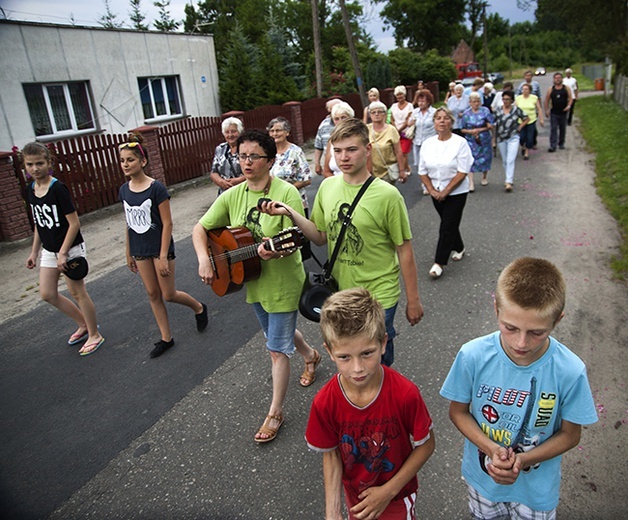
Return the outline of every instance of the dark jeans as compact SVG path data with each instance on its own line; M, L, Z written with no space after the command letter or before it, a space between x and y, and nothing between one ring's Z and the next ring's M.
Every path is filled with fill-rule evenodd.
M568 119L567 124L570 125L572 124L573 115L576 102L576 99L574 99L573 98L572 103L570 110L568 114Z
M556 114L552 112L550 114L550 148L555 150L558 146L563 147L565 143L565 138L567 118L567 112L563 112L560 114Z
M394 320L396 311L398 304L393 305L395 306L385 310L385 321L386 331L388 335L387 340L386 349L384 354L381 359L381 364L391 367L394 361L394 339L396 335L396 331L394 327Z
M448 196L444 201L440 202L432 198L434 206L440 216L441 220L439 231L439 237L434 262L442 266L447 265L450 255L452 251L461 252L464 248L464 244L459 229L464 207L466 203L467 193L456 195Z
M535 141L536 129L536 121L523 127L520 133L520 144L527 149L532 149L534 145Z

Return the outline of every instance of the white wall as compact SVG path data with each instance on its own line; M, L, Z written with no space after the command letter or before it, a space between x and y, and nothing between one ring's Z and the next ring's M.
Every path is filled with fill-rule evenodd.
M213 39L211 35L192 35L177 33L142 32L22 22L0 21L0 112L0 151L10 151L13 145L21 146L35 139L22 84L76 81L89 81L97 130L103 133L122 133L147 123L143 117L137 81L138 77L179 75L183 114L191 116L220 116L217 67Z

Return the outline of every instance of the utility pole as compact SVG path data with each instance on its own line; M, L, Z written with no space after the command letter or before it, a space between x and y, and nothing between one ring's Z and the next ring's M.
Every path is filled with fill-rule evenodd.
M512 72L512 44L511 29L510 20L509 23L508 27L509 43L509 65L510 77L511 79L513 75Z
M323 88L322 77L322 51L321 44L319 20L318 5L317 0L311 0L312 10L312 21L314 42L315 64L316 86L317 97L322 97Z
M346 7L345 0L339 0L339 4L340 4L347 42L355 73L361 100L363 107L367 107L368 101L365 89L358 57L353 40L353 36L350 27L348 13Z
M483 7L482 13L483 29L483 39L484 61L484 78L486 82L488 79L488 53L487 34L486 9L486 2L484 2Z

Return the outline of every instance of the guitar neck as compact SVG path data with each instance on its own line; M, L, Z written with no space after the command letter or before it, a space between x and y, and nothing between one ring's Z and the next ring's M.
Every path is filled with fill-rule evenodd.
M231 263L239 262L253 258L259 255L258 249L259 244L255 243L255 244L248 245L243 247L228 251L224 253L230 262Z

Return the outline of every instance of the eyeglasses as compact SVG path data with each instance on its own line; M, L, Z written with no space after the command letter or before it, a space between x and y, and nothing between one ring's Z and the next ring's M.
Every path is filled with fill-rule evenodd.
M240 162L244 162L248 161L252 163L254 163L258 161L263 158L268 158L268 156L256 154L249 154L249 155L242 153L238 154L237 153L237 157Z
M385 114L385 111L383 110L374 110L370 111L370 114L375 115L381 114Z

